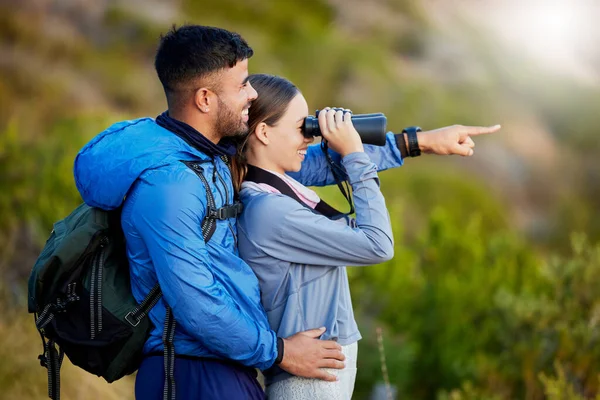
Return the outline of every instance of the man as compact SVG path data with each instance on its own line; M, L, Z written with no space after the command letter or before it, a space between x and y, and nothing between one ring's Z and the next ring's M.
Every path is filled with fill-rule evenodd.
M115 124L90 141L79 153L75 162L76 184L85 202L92 206L108 209L122 207L121 221L127 244L133 294L140 302L158 281L163 295L149 315L154 327L144 348L145 358L136 377L136 397L144 400L163 398L163 389L169 398L178 397L184 399L264 399L264 394L256 379L255 368L266 369L275 364L294 375L329 380L336 379L321 368L343 368L344 357L337 343L318 339L324 329L312 329L284 339L275 337L261 305L258 281L249 266L239 258L236 246L236 215L230 171L224 160L235 153L235 146L227 139L247 134L248 109L258 94L248 82L248 60L254 52L239 35L217 28L198 26L183 26L170 32L162 38L156 55L155 66L166 95L169 110L155 119L145 118ZM425 135L421 133L406 144L413 155L419 139L422 150L442 154L472 155L473 143L468 134L484 133L484 128L450 127ZM177 354L173 366L163 354L164 348ZM206 231L213 233L205 243Z
M155 66L167 97L168 111L155 120L147 118L115 124L96 137L81 150L75 162L76 183L86 203L106 209L122 206L122 226L125 234L134 296L140 302L156 283L160 284L163 296L149 314L154 327L144 348L145 357L136 378L136 397L142 399L162 398L165 379L163 360L163 331L168 305L176 322L173 341L175 353L174 377L178 397L184 399L263 399L264 394L256 379L255 368L266 369L275 363L292 374L329 380L336 379L319 368L343 368L343 357L337 342L317 340L323 329L314 329L280 340L270 328L260 301L259 285L251 269L237 256L235 215L213 221L216 227L211 238L205 244L202 228L209 204L203 183L192 169L181 161L189 161L199 166L214 199L214 209L235 210L230 172L221 156L234 155L235 147L220 139L246 134L248 109L258 94L247 81L248 60L254 52L240 36L221 29L197 26L185 26L174 30L163 37L156 55Z

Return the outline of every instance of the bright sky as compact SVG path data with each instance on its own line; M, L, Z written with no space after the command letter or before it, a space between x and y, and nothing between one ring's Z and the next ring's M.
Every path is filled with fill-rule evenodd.
M516 50L521 50L537 60L544 67L598 83L600 79L600 0L455 0L449 2L453 8L459 8L480 26L488 27L498 39Z

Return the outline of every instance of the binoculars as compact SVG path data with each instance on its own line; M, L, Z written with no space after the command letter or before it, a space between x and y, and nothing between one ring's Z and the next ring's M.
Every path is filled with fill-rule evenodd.
M358 132L361 139L364 144L370 144L380 146L384 146L386 142L386 135L387 119L383 113L372 113L370 114L362 114L352 115L351 119L354 127ZM314 116L309 116L305 118L302 128L303 135L308 138L322 135L319 125L318 118L319 109L317 110Z

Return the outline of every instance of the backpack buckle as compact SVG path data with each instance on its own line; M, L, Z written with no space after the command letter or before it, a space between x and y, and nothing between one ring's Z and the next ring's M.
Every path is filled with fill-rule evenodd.
M40 361L40 365L43 367L48 368L47 356L46 358L45 354L41 354L39 355L38 356L38 360Z
M63 313L67 311L67 307L69 303L68 301L63 302L61 298L57 298L56 301L51 308L55 313Z
M208 217L212 219L223 219L223 209L221 208L217 209L209 206L208 209Z
M133 312L129 312L125 317L124 319L134 327L136 327L140 322L141 321L133 316Z
M243 210L243 206L241 202L235 202L234 204L225 206L217 209L213 207L208 207L208 217L212 219L227 220L225 219L233 218L237 217Z

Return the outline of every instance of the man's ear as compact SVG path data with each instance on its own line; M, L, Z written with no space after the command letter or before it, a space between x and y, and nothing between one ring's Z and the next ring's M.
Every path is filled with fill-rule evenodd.
M205 88L200 88L195 92L194 101L195 105L200 111L204 113L208 113L213 102L213 97L212 99L213 93L209 89Z
M269 129L268 125L264 122L260 122L257 126L254 131L254 133L258 140L264 145L268 145L269 143L268 133Z

